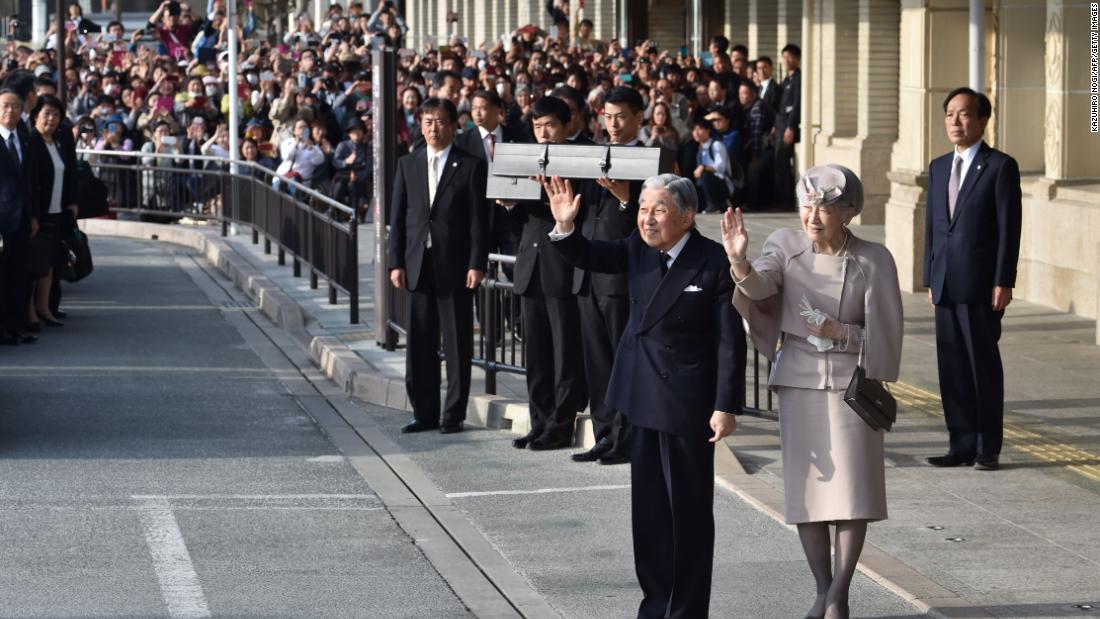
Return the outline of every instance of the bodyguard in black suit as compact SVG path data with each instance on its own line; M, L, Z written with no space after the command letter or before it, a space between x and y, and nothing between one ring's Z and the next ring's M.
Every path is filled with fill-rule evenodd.
M615 409L607 403L605 395L610 378L615 351L629 315L627 276L621 273L591 272L579 267L575 271L573 288L580 312L583 356L596 444L590 451L572 455L575 461L599 461L605 465L629 462L629 428ZM635 229L641 182L612 181L605 178L583 184L583 209L579 225L583 236L591 240L617 241L625 238ZM629 146L642 145L637 136L643 121L644 104L638 92L629 88L616 88L611 91L605 101L604 116L611 143Z
M29 135L21 124L24 100L16 90L6 87L0 89L0 149L4 153L0 157L0 235L5 246L0 254L0 344L32 343L38 338L23 331L28 324L29 274L27 261L29 240L37 231L37 222L34 216L36 200L34 165L30 156Z
M778 84L774 78L774 65L772 59L768 56L761 55L755 62L757 71L761 76L761 82L758 93L759 97L769 108L774 116L781 103L782 93L782 86Z
M789 44L782 49L783 62L788 72L781 85L782 92L779 105L775 116L775 138L774 142L776 189L777 204L786 207L795 206L794 175L795 144L800 141L800 103L801 93L800 48L793 44Z
M740 317L730 302L734 286L724 248L693 229L698 203L693 182L670 173L647 179L641 198L636 231L619 241L589 241L572 226L580 204L566 181L555 178L547 185L557 226L551 236L554 246L571 262L596 272L625 273L629 281L630 317L617 350L607 396L608 403L625 415L631 426L632 512L635 566L644 597L637 612L641 618L706 617L708 613L714 538L713 504L714 444L735 429L734 413L740 412L744 394L745 338Z
M584 409L586 397L581 349L579 309L573 295L573 267L547 242L547 235L555 226L547 200L518 202L508 214L522 229L514 272L514 291L521 299L524 338L526 342L526 378L528 390L531 429L527 435L514 441L514 447L541 450L565 448L572 445L577 411ZM532 127L538 143L565 143L570 116L569 106L558 97L548 96L537 100L532 107Z
M934 305L941 395L950 442L948 454L927 459L934 466L974 465L979 470L998 469L1003 437L1003 371L998 345L1004 311L1011 300L1016 278L1022 215L1020 175L1017 162L1011 157L986 145L981 138L992 112L990 99L966 87L953 90L944 101L946 132L955 149L930 163L924 262L924 284Z
M498 93L490 90L477 90L471 96L471 117L476 127L459 134L455 139L455 144L464 151L481 159L489 164L495 154L495 146L500 143L514 143L522 140L510 128L502 124L503 105ZM490 204L490 243L488 248L490 252L498 251L503 254L515 255L519 240L520 230L504 208L496 204ZM511 278L513 274L512 268L506 264L505 273Z
M431 97L421 105L421 124L427 146L399 160L391 204L388 249L391 284L410 290L406 342L407 349L406 384L415 419L403 428L403 432L416 432L438 428L445 433L461 431L469 395L473 346L472 323L472 295L482 280L487 264L488 215L485 200L485 162L452 145L458 114L452 102ZM441 417L439 394L441 380L438 347L441 333L448 380L445 405Z

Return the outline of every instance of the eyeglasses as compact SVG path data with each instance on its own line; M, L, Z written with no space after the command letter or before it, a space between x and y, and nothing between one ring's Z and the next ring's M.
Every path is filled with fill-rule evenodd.
M24 106L20 103L0 102L0 110L22 110Z

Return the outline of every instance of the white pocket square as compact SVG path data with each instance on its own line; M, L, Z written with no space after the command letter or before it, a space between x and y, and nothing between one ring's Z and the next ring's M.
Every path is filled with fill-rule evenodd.
M693 284L691 284L686 287L683 292L701 292L703 289Z

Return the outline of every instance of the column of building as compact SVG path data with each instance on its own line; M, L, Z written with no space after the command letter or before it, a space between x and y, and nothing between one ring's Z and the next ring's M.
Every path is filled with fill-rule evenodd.
M778 14L776 0L748 0L748 22L747 43L750 59L762 54L769 55L774 55L776 47L777 35L777 18Z

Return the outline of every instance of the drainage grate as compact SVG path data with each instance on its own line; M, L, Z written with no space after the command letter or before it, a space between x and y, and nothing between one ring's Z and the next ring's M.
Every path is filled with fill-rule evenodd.
M227 309L253 309L256 307L255 304L249 301L227 301L222 303L222 308Z
M202 254L196 250L190 249L178 249L173 251L173 255L183 257L196 257Z

